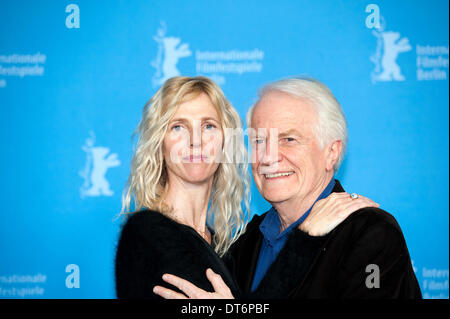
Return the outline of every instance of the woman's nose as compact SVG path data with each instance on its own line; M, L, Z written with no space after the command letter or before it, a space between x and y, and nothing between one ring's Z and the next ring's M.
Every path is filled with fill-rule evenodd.
M190 131L190 145L192 148L201 147L202 143L202 137L201 124L199 120L198 123L195 120Z

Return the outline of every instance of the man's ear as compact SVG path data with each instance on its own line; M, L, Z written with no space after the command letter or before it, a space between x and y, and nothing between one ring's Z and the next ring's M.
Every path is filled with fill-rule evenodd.
M329 171L333 171L335 163L337 162L342 151L342 141L340 140L336 140L331 143L327 148L326 161L326 170Z

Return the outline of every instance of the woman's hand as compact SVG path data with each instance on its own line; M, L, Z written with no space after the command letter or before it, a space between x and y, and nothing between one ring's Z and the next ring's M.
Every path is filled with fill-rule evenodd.
M317 201L314 205L310 213L303 223L299 227L300 230L307 233L312 236L321 236L325 235L331 231L351 214L359 209L367 207L378 207L380 205L367 198L357 194L357 198L352 198L351 195L345 192L339 193L336 192L329 195L327 198Z
M163 280L179 289L187 295L185 295L160 286L155 286L153 290L154 293L166 299L234 299L234 298L229 288L220 276L208 268L206 272L206 276L211 283L215 291L216 292L208 292L198 287L186 280L174 275L166 274L163 275Z

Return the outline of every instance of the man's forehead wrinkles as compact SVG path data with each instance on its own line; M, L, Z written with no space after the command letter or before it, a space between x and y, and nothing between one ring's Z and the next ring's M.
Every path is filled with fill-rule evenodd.
M287 116L278 116L275 114L270 114L272 115L267 115L263 118L257 118L252 121L254 125L268 127L278 127L283 126L298 127L299 123L303 122L303 118L301 117L294 117L293 115Z

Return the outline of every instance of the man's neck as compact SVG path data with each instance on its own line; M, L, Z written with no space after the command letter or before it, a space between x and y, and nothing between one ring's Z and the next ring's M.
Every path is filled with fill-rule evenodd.
M320 183L306 196L302 198L297 198L294 200L280 202L276 203L271 203L276 210L279 216L280 222L280 233L303 216L313 205L328 185L333 177L331 174L331 177L325 178L323 182Z

